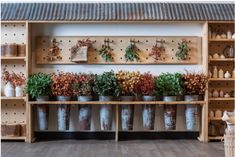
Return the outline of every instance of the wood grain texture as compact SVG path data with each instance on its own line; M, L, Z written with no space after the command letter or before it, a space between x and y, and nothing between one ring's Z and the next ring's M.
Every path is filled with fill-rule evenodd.
M25 143L21 143L17 142L13 143L5 142L2 143L2 157L20 157L24 156L31 157L50 157L54 156L59 157L67 157L65 156L74 157L132 157L224 157L224 148L223 143L215 143L203 144L196 140L144 140L126 141L122 141L118 143L114 141L82 140L84 141L70 140L58 140L60 141L55 141L39 142L32 145Z

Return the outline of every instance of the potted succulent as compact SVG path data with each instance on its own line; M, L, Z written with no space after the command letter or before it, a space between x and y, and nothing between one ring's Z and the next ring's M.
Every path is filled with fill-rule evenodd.
M141 75L140 82L140 89L143 101L155 101L156 99L156 95L155 97L156 92L155 83L155 77L151 74L149 72ZM152 130L154 129L155 111L155 105L148 104L144 104L143 107L142 114L143 124L143 128L147 130Z
M104 72L103 74L99 75L96 76L96 79L93 90L99 97L99 101L112 101L114 97L115 96L119 96L120 94L121 89L115 74L113 71L109 71L111 72ZM101 130L109 130L111 129L112 121L112 105L106 105L104 104L100 106L100 120Z
M204 96L206 89L207 77L205 74L201 73L189 72L187 70L186 74L183 75L183 81L184 95L185 93L184 100L187 101L198 101L199 99L199 95ZM185 118L186 130L198 130L199 128L199 107L198 105L188 104L185 107Z
M52 74L52 82L51 87L52 91L52 95L56 96L57 101L70 101L72 96L74 95L73 90L73 85L75 81L75 75L76 74L67 72L67 73L62 72L58 72L58 74ZM61 131L67 130L69 129L70 111L70 105L63 104L59 104L58 106L57 104L57 110L58 126L58 130Z
M26 90L30 97L36 99L36 101L48 101L51 94L51 85L52 81L51 76L50 74L38 73L37 73L29 76L29 78L27 82ZM41 130L47 130L48 128L49 109L49 105L42 105L38 104L36 110L37 108L37 113L38 129Z
M71 61L76 62L86 62L87 60L87 53L88 49L92 47L92 44L95 42L90 40L90 39L86 39L81 40L78 40L77 44L71 48Z
M164 73L160 75L159 75L155 82L156 84L157 93L159 93L163 94L163 100L166 101L176 101L177 99L177 95L181 95L183 91L182 84L182 75L179 73L173 73L175 74L168 73ZM164 115L165 129L168 130L175 130L176 128L176 118L177 106L175 105L164 105Z
M121 95L120 97L121 101L134 101L136 96L140 81L140 72L119 71L116 75L119 83L121 87ZM126 104L121 106L121 112L122 126L122 130L132 130L133 128L134 109L134 105L130 105Z
M74 92L77 96L78 101L84 102L88 101L92 101L92 95L94 94L93 89L95 81L95 75L93 74L89 74L81 73L77 75L76 74L76 79L74 85L73 84ZM79 126L80 130L90 130L91 118L91 105L79 105Z

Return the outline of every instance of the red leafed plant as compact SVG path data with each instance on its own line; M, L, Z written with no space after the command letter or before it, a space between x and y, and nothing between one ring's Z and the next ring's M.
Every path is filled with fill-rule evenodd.
M154 59L159 60L161 58L161 54L164 48L162 47L164 46L159 46L157 43L154 45L153 46L150 53L149 52L149 56L153 57Z
M156 93L155 88L156 90L155 85L155 77L151 74L148 72L149 73L145 73L141 75L140 88L141 94L146 96L150 96L155 95L155 91Z
M52 94L55 96L71 96L75 95L73 93L73 83L74 85L76 75L73 73L71 73L67 72L68 73L60 72L59 70L58 74L52 74L52 82L51 86Z
M11 73L4 68L3 71L2 75L2 79L5 83L9 82L13 84L15 87L18 86L23 86L21 85L25 84L26 79L23 73L15 74L17 73L13 72Z
M207 76L204 74L200 72L197 73L193 72L188 72L187 70L186 74L184 74L182 79L183 81L184 93L187 95L194 95L192 94L199 95L204 95L206 90L206 84L208 80Z

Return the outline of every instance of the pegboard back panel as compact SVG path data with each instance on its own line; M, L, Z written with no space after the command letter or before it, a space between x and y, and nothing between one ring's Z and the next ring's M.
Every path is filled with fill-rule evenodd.
M114 36L104 37L80 37L82 36L77 37L73 36L74 37L58 37L45 36L43 37L36 37L36 64L78 64L71 61L71 48L76 44L78 40L89 39L95 42L89 50L88 53L88 59L87 64L201 64L201 56L202 58L201 49L201 37L189 37L191 36L183 37L169 37L171 36L163 37L129 37L125 36L121 37ZM126 47L130 44L130 40L137 41L136 45L138 49L138 53L140 57L140 61L126 62L124 56ZM105 62L99 54L98 56L98 52L107 37L113 43L109 43L110 47L112 48L113 60L112 62ZM175 54L178 48L178 43L183 40L188 41L189 51L189 55L187 60L178 61ZM51 44L52 39L56 39L59 43L58 45L60 49L60 56L63 58L60 60L51 61L47 59L48 54ZM156 41L162 41L162 40L166 41L163 43L164 49L162 53L161 58L157 60L149 56L152 48L156 43Z
M2 73L4 68L11 73L14 72L17 74L21 73L25 74L23 75L26 76L26 69L25 71L26 67L24 66L26 66L25 62L23 62L19 60L11 60L10 64L8 61L6 61L2 60L1 67L1 73ZM3 94L5 84L2 80L1 78L1 95L4 95L4 92Z
M212 23L214 24L209 24L209 28L210 28L212 32L215 32L221 35L223 33L227 34L228 29L229 30L233 33L234 33L234 23L225 23L227 24L223 23Z
M1 123L4 124L26 124L26 111L25 102L22 100L1 100Z
M11 43L22 44L26 44L26 36L27 38L26 29L26 24L24 23L5 23L1 24L1 44L7 44Z

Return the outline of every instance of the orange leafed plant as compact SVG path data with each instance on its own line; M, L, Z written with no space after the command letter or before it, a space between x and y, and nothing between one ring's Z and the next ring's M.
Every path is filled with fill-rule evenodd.
M23 86L21 85L25 84L26 79L23 73L15 74L17 73L13 72L11 73L4 68L3 71L2 75L2 79L5 83L9 82L13 84L15 87L18 86Z
M58 74L52 74L52 82L51 86L52 94L55 96L72 96L74 95L73 90L73 84L75 83L75 79L76 75L73 73L66 72L68 73L60 72L58 72Z
M207 76L204 74L200 72L197 73L193 72L195 73L189 72L187 71L185 75L184 73L182 80L183 78L183 82L184 92L186 95L194 95L192 94L200 95L204 95L206 90L206 84L208 80Z

